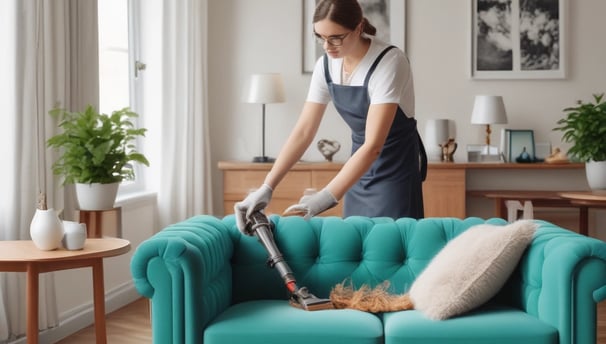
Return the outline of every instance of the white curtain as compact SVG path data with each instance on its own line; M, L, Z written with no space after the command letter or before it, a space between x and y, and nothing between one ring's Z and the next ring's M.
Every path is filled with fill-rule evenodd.
M0 146L2 150L3 164L0 174L0 240L29 239L29 225L35 211L38 192L46 192L49 208L64 209L68 218L73 203L60 186L60 181L52 175L51 166L55 157L46 147L46 140L56 133L56 124L49 118L48 111L57 104L72 110L81 109L86 104L98 105L97 0L80 1L76 0L3 0L0 5L2 31L0 45L3 50L0 66L2 73L0 88L3 124L0 128ZM2 273L0 277L0 342L5 342L20 336L25 332L24 274ZM58 322L53 273L40 275L40 330L56 326Z
M181 1L165 0L162 3L163 28L162 47L162 98L161 153L160 187L158 198L160 221L162 227L198 214L212 213L212 205L210 171L210 157L208 131L207 76L207 0L185 0Z

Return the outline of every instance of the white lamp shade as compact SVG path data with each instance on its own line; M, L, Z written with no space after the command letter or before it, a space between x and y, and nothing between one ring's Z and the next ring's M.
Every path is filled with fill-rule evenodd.
M471 120L471 124L507 124L507 117L502 96L484 95L476 95Z
M266 74L254 74L250 76L244 96L244 102L249 103L259 103L263 104L284 102L285 98L284 86L281 75L277 73L268 73Z

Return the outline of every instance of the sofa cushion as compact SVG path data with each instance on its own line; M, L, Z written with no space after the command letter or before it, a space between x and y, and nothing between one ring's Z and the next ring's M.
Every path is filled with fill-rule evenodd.
M323 344L346 343L351 344L362 343L366 344L383 343L383 326L380 318L372 314L353 310L340 310L306 311L292 307L286 300L260 300L240 303L230 307L210 324L204 332L204 344L236 344L240 343L253 344L281 344L285 343L294 344Z
M441 321L435 321L427 318L420 311L406 311L383 314L385 337L385 343L420 344L430 343L435 344L448 343L483 344L519 344L523 343L544 344L558 344L558 333L557 329L518 309L494 305L486 305L462 316Z
M473 226L449 242L431 261L412 285L410 291L410 296L415 308L423 312L427 317L438 320L445 319L468 311L483 304L495 295L505 283L517 265L524 251L532 239L536 226L533 221L525 220L502 226L484 224Z

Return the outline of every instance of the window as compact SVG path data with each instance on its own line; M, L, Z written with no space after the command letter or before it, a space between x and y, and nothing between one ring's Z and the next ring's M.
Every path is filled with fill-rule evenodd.
M128 106L142 117L140 102L138 95L142 78L141 74L146 66L138 60L138 47L137 12L138 0L104 0L98 2L99 48L99 112L108 113ZM123 182L120 188L120 194L144 190L143 174L141 166L135 165L136 180ZM140 126L141 118L135 124Z

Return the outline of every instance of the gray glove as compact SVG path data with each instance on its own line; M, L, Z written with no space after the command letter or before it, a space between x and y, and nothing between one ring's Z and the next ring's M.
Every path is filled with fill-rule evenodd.
M260 188L250 193L243 201L239 202L234 205L234 211L236 219L236 223L238 228L243 234L251 236L255 233L247 231L246 226L252 213L263 210L267 206L271 199L273 191L269 185L263 184Z
M309 220L310 218L319 214L337 205L338 201L337 200L328 189L324 188L320 192L310 195L306 195L301 198L298 204L293 205L287 208L284 213L286 215L299 215L303 216L305 220Z

